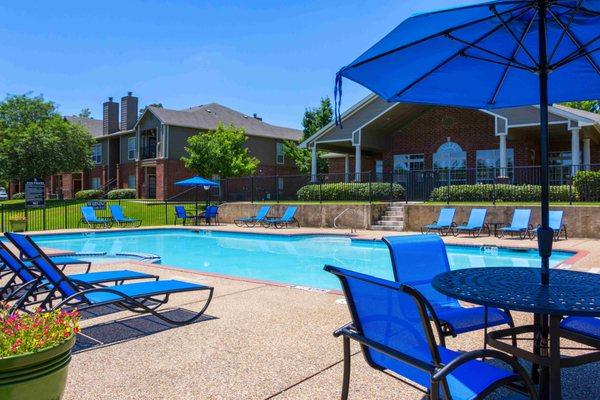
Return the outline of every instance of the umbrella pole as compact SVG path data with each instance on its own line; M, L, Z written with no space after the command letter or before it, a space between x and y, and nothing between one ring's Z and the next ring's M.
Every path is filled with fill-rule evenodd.
M196 224L199 224L197 223L198 219L198 186L195 186L195 208Z
M548 121L548 74L546 48L546 5L545 1L540 1L539 20L539 58L540 68L539 72L540 106L540 144L541 166L540 176L541 184L541 225L538 229L538 248L541 259L541 281L542 285L549 285L549 261L552 251L553 231L549 226L549 176L548 153L549 144Z

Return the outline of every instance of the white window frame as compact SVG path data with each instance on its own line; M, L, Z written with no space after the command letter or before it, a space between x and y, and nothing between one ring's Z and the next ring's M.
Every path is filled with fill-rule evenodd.
M134 160L136 159L137 147L137 139L134 135L133 137L129 137L127 140L127 144L128 160ZM133 150L131 147L133 142ZM133 151L133 155L132 157L132 153Z
M285 155L284 144L280 142L276 142L276 164L281 165L285 164Z
M100 143L96 143L92 145L92 160L94 164L101 164L102 162L102 144Z

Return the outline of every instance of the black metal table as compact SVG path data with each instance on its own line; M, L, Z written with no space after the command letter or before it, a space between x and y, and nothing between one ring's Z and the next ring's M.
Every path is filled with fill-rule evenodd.
M550 284L546 286L541 285L541 270L536 268L506 267L489 267L485 268L472 268L453 271L441 274L435 277L432 284L437 290L453 298L480 305L530 313L534 314L534 325L494 331L486 336L486 342L490 345L519 357L524 358L539 366L540 399L561 399L560 366L573 366L599 359L600 352L571 357L561 361L560 350L560 336L565 337L569 334L560 328L561 317L568 315L600 317L600 275L582 272L554 269L550 271ZM516 346L515 343L509 344L499 340L506 337L530 332L534 334L533 352L529 352Z

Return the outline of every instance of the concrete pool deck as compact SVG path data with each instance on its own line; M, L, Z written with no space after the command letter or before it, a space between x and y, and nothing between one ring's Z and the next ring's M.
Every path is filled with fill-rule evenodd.
M92 271L120 268L128 268L160 275L161 279L180 279L215 286L215 295L204 319L185 327L170 327L150 317L118 312L94 316L86 315L71 364L65 399L316 399L339 399L342 375L342 342L331 335L334 330L350 319L341 295L334 292L315 292L259 282L253 282L135 262L93 265ZM358 347L354 345L350 399L422 399L422 393L367 366ZM565 399L587 399L600 398L600 369L597 364L563 370L563 394ZM600 273L600 240L570 239L556 243L555 249L579 251L578 258L565 267ZM341 234L349 231L305 228L281 230L219 226L200 229L286 234ZM448 243L479 245L488 244L535 247L535 242L483 237L478 239L449 237L445 239ZM187 310L199 309L197 293L174 296L165 312L184 315ZM470 350L482 347L482 331L448 339L447 344L451 349ZM395 232L358 231L356 238L372 240ZM527 314L515 313L516 324L523 324L531 322ZM79 272L76 266L67 272Z

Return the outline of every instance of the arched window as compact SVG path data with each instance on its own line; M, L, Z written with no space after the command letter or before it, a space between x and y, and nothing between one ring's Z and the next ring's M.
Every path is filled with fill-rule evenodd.
M466 183L466 153L457 143L448 141L440 146L433 156L433 164L434 170L448 172L448 174L440 174L440 180L447 181L449 173L451 183Z

